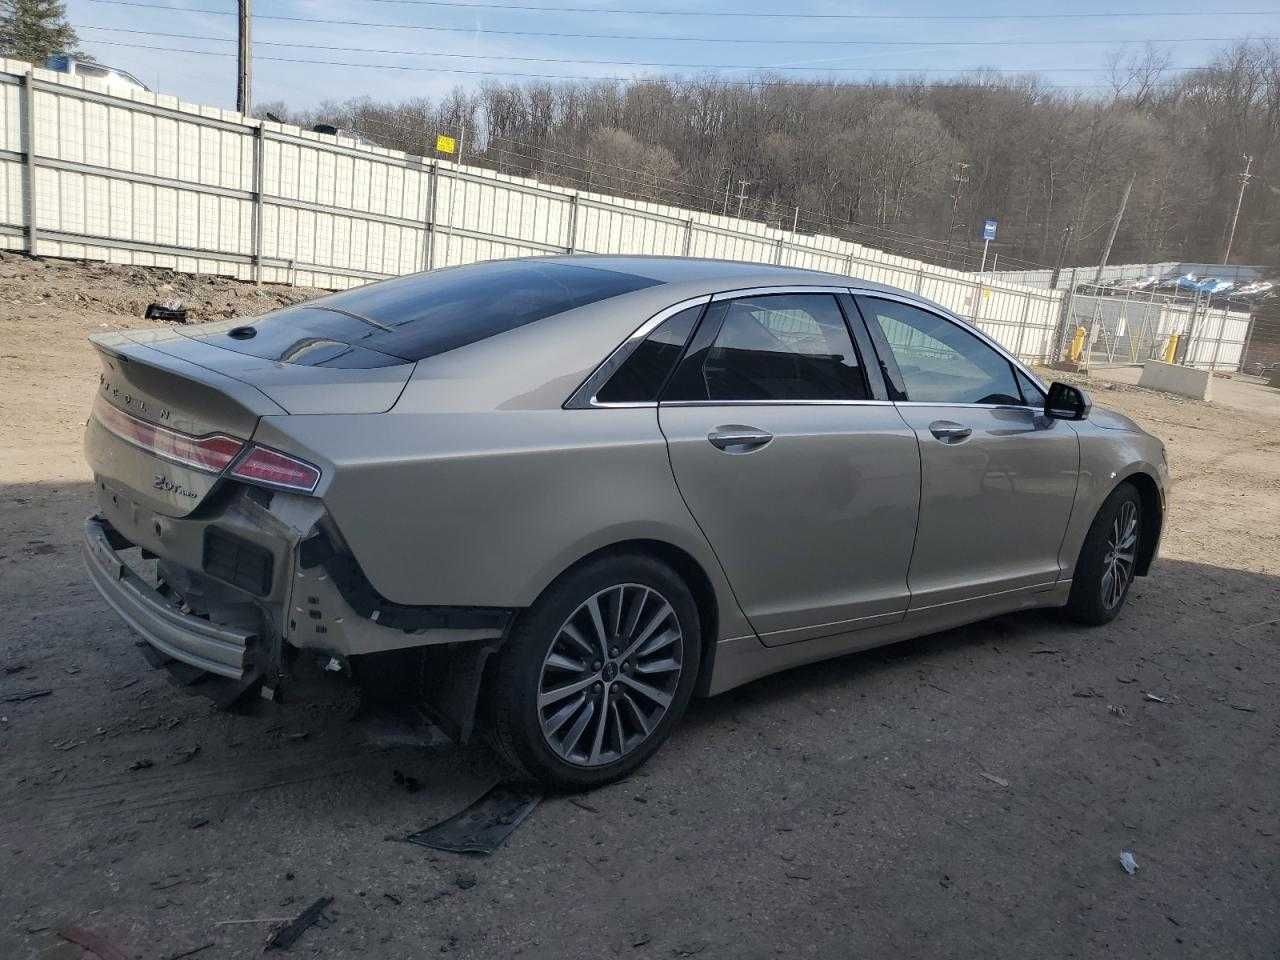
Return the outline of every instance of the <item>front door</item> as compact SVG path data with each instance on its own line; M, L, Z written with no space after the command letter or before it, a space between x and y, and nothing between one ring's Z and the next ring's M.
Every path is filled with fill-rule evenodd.
M789 293L714 300L659 405L659 419L680 491L716 553L742 607L764 643L774 646L903 619L908 603L907 576L918 509L919 459L916 439L890 402L871 399L865 372L837 298L829 293Z
M1058 556L1075 497L1080 457L1078 435L1069 423L1043 416L1044 397L1034 383L989 344L951 319L903 302L885 298L860 297L856 299L899 396L898 409L919 440L922 480L919 526L909 573L912 610L983 597L1014 590L1052 586L1060 575Z

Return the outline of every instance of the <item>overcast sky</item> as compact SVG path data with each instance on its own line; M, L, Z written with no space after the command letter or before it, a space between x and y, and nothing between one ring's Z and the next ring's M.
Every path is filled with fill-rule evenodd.
M1184 40L1164 45L1175 65L1199 65L1225 44L1209 39L1280 35L1280 0L1218 0L1194 5L1182 0L1117 0L1084 4L1049 0L1034 4L980 0L965 4L933 0L902 3L736 0L713 0L704 4L679 0L459 0L451 6L412 0L255 0L254 102L282 100L297 108L364 95L385 99L441 95L457 85L472 88L485 81L484 71L577 77L697 73L702 66L727 80L751 76L752 69L713 69L723 65L778 69L791 78L900 76L886 68L940 71L985 67L1044 71L1051 81L1073 87L1095 85L1106 77L1102 69L1120 40ZM227 108L234 105L236 7L233 0L136 0L137 6L98 0L69 0L68 11L86 49L102 62L127 69L157 91ZM932 16L1118 12L1145 12L1142 16L1098 19L958 20L800 19L797 14ZM673 15L679 11L789 12L786 18ZM677 63L691 67L633 66L514 58ZM556 11L497 9L498 4L557 7ZM597 37L505 35L501 31L528 34L589 34ZM709 42L678 37L753 40L760 42ZM1194 11L1204 15L1167 17L1171 11ZM647 39L601 39L598 35L638 37ZM1225 15L1240 10L1259 12L1246 16ZM897 41L896 45L872 45L869 41Z

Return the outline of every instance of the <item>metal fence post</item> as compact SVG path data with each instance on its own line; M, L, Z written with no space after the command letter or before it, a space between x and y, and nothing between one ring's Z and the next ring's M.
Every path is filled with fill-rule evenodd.
M428 199L426 213L424 247L424 270L430 270L434 268L434 247L438 190L438 164L432 160L428 174Z
M1225 329L1227 317L1227 310L1221 309L1219 315L1219 323L1217 336L1215 340L1213 353L1210 363L1210 372L1216 371L1218 359L1223 340L1225 337Z
M1064 355L1068 336L1073 334L1072 325L1077 269L1073 267L1071 273L1066 297L1064 298L1057 328L1055 332L1055 354L1051 359L1055 362L1065 359Z
M23 77L23 100L26 138L24 164L27 191L26 202L27 252L31 255L35 256L38 238L36 196L36 132L34 73L29 69Z
M693 234L695 229L694 220L691 216L685 223L685 231L682 255L686 257L690 256L692 245Z
M1194 296L1191 301L1189 316L1186 327L1185 339L1179 343L1179 349L1180 357L1175 358L1175 362L1194 367L1193 353L1192 348L1195 334L1199 301L1198 296Z
M852 277L853 273L855 257L854 252L851 250L846 256L845 274Z
M1013 353L1016 358L1023 359L1022 354L1022 348L1028 324L1030 311L1032 294L1028 291L1023 294L1024 298L1024 308L1016 341Z
M254 142L253 195L251 248L253 280L256 285L261 285L263 278L262 256L263 248L263 216L265 173L264 169L265 153L265 132L262 120L254 129Z
M1245 337L1243 343L1237 368L1242 373L1247 373L1245 367L1248 354L1251 346L1251 342L1256 322L1256 316L1251 311L1247 324Z
M577 248L577 237L579 213L579 193L576 191L569 195L570 211L566 251L570 254L575 253Z

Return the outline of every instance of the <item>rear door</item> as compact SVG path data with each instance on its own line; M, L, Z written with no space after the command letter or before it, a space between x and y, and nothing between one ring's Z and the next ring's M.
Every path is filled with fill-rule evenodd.
M875 396L836 293L821 289L751 292L714 298L659 403L659 423L666 438L677 484L693 515L713 547L750 622L766 645L784 644L899 620L907 610L907 575L918 508L919 464L916 439L886 398Z
M860 296L856 299L875 343L900 412L919 440L922 488L918 534L909 574L912 610L980 598L1012 590L1053 585L1059 575L1058 553L1074 501L1079 467L1079 442L1071 424L1043 416L1044 398L1032 381L989 343L964 326L940 314L893 298Z

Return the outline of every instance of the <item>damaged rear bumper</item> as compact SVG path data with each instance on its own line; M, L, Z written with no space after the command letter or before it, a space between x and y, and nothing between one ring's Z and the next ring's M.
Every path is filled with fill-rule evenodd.
M237 680L243 679L253 666L253 652L259 638L254 633L215 623L183 612L180 603L149 584L117 555L116 547L123 545L120 536L105 518L95 516L86 520L83 547L84 557L92 582L109 605L151 645L169 657L217 675Z
M107 602L162 657L235 682L242 692L261 682L271 688L296 684L307 671L297 655L307 653L368 685L411 664L416 695L440 704L442 712L459 717L456 728L466 731L485 660L505 636L517 611L511 609L400 605L380 596L370 585L315 498L231 487L191 516L173 517L152 511L127 488L99 477L98 513L85 522L83 552L91 580Z

